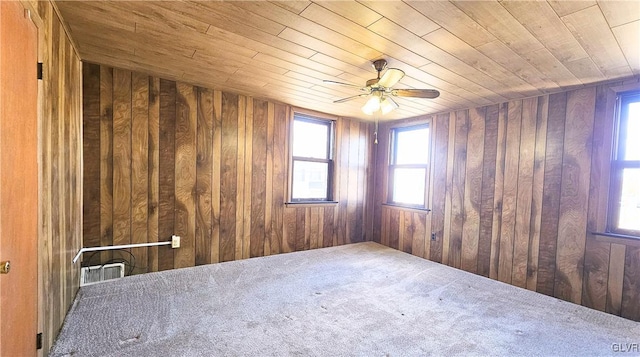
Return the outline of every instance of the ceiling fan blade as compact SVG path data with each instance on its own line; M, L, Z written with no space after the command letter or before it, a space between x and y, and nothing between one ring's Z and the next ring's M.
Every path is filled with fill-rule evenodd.
M393 86L399 82L403 78L405 74L402 70L395 68L389 68L382 76L378 82L378 85L388 88Z
M360 95L356 95L340 99L333 102L334 103L341 103L349 101L357 98L362 97L368 96L368 94L358 94Z
M324 83L334 84L353 87L359 88L363 88L361 86L349 83L341 82L330 80L323 80Z
M391 95L402 97L428 98L432 99L436 98L440 95L439 91L432 89L395 89L391 91Z

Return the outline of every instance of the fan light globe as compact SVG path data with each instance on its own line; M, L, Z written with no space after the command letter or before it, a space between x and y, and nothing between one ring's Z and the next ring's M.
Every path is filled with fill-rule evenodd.
M369 115L373 115L373 113L379 110L380 110L380 97L379 97L375 95L370 98L362 108L362 110L365 114Z
M389 97L384 97L380 103L380 110L381 110L383 114L387 114L395 109L399 107L399 105Z

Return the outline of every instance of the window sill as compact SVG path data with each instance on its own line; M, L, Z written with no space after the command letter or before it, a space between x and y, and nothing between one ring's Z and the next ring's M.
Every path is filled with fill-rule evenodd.
M285 206L288 207L334 207L338 205L338 201L301 201L299 202L285 202Z
M406 211L421 213L427 213L431 211L431 209L426 208L422 208L409 206L405 206L397 204L389 203L383 203L382 206L390 209Z
M590 232L595 238L598 241L609 243L623 244L626 245L636 246L640 247L640 236L637 236L621 234L605 232Z

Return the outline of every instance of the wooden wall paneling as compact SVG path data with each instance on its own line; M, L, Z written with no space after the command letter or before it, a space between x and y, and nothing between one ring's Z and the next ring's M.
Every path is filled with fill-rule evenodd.
M430 242L430 260L438 262L442 262L443 250L443 241L445 229L445 202L447 175L442 173L447 173L447 163L449 143L449 114L439 114L434 118L435 124L435 129L432 133L432 137L434 141L433 152L431 156L434 176L431 178L433 189L431 193L432 205L430 214L431 216L431 231L435 236L435 240ZM432 239L429 235L427 239Z
M62 270L63 263L60 258L60 252L64 251L62 244L62 235L61 227L64 211L61 205L64 193L61 187L63 168L60 156L60 151L64 144L61 138L60 127L64 125L60 102L52 103L51 114L51 161L52 169L51 186L52 194L51 217L52 223L51 228L51 241L53 260L51 269L52 277L51 292L52 300L50 304L52 319L61 324L54 324L53 329L59 328L64 319L64 309L59 308L65 304L64 297L64 274ZM53 98L61 98L61 89L63 81L60 75L63 71L60 51L61 33L61 26L54 22L52 26L52 52L51 61L52 65L50 73L52 72L50 93ZM57 334L57 330L53 333Z
M287 178L287 163L288 161L285 150L287 141L286 130L288 108L284 105L280 104L276 104L274 109L273 150L273 172L272 221L271 225L272 229L272 242L276 241L278 245L278 253L290 251L283 234L284 228L284 207L286 199L285 197Z
M366 155L366 163L365 176L366 184L364 201L365 239L367 241L374 241L374 233L377 221L374 220L375 201L377 192L375 184L376 174L376 143L374 143L374 137L373 132L375 128L373 123L366 123L366 137L365 141L366 147L365 151Z
M373 168L373 186L375 189L373 207L373 220L374 224L373 231L373 241L384 244L383 241L386 237L382 234L383 214L383 208L382 204L386 201L386 174L388 159L388 150L389 146L388 139L388 132L377 121L374 125L374 137L377 142L373 144L375 166ZM381 224L375 224L375 222L381 222Z
M63 301L67 302L74 300L75 292L73 289L73 285L79 286L73 280L76 275L75 270L69 263L73 256L73 242L70 238L74 236L73 228L74 224L74 219L78 219L81 217L74 214L74 187L75 176L73 172L73 162L77 159L72 157L76 143L73 138L76 124L72 121L65 120L65 124L61 128L62 138L61 155L61 163L64 167L62 175L61 188L63 195L61 204L63 213L61 226L62 230L60 238L62 239L62 248L61 257L63 260L62 268L63 284ZM62 81L61 96L62 118L71 118L74 110L72 91L73 88L70 70L71 66L71 60L70 55L72 51L70 41L64 41L60 47L63 71L60 74ZM64 310L68 309L71 306L67 303ZM73 156L80 157L79 153ZM75 182L80 185L82 181Z
M220 261L230 261L235 259L236 239L236 226L235 221L236 217L237 169L237 161L238 128L237 124L238 112L238 104L239 100L238 95L227 93L222 93L221 124L220 185Z
M558 226L558 242L556 254L556 267L554 295L559 298L581 304L583 270L585 246L585 234L587 226L587 213L589 194L589 177L591 161L591 139L594 118L596 89L593 87L569 92L567 99L567 110L562 170L562 183L560 197L560 214Z
M413 237L413 221L412 212L403 210L400 213L399 245L401 250L407 253L412 254Z
M296 224L295 239L296 237L295 243L296 251L300 251L305 250L305 227L307 223L306 218L306 207L299 207L295 209L296 213Z
M251 171L252 177L251 187L252 192L251 205L252 203L251 216L252 220L251 231L251 257L264 256L265 238L266 173L267 154L266 150L267 140L268 103L261 100L254 100L253 136L253 151L252 156L253 166Z
M304 248L302 249L307 250L311 249L311 228L313 223L311 220L311 211L313 207L305 207L299 209L304 211L304 221L302 232L304 244L303 243Z
M274 167L274 151L275 109L275 104L269 101L267 116L267 134L266 151L267 155L266 168L265 195L265 255L278 254L280 253L280 244L273 232L273 191L274 183L273 179Z
M149 242L155 242L159 241L158 229L159 209L159 128L160 102L160 82L158 78L152 77L148 77L149 88L148 137L148 217L147 221L148 227L148 238ZM147 251L147 267L149 272L153 272L158 271L158 247L149 247Z
M100 246L107 246L113 244L113 70L100 65L100 179L99 183L100 191ZM100 253L100 261L108 261L112 256L111 250Z
M381 224L381 237L382 243L383 245L391 247L390 240L390 236L389 229L391 223L390 222L390 212L391 210L386 207L382 209Z
M609 261L609 268L607 294L606 312L621 316L623 293L623 285L625 273L626 251L626 245L611 243L611 253Z
M215 90L213 92L213 125L212 156L212 196L211 200L212 206L211 260L211 264L219 262L221 258L220 251L221 244L220 239L220 220L221 198L221 163L222 141L222 92Z
M92 160L87 160L83 167L83 234L85 246L100 246L100 186L92 183L99 181L100 175L100 160L95 159L100 157L100 145L94 145L100 142L100 66L92 64L84 64L82 68L83 72L83 133L84 137L83 144L83 154ZM84 261L90 265L98 264L100 260L98 255L94 255L92 260L90 256Z
M400 215L402 211L397 209L389 209L389 224L388 228L389 242L389 247L400 250L403 248L400 244L400 235L402 231L400 229L400 223L401 219Z
M464 110L455 112L455 133L454 150L453 175L451 201L451 217L449 249L449 258L448 265L461 269L464 212L465 182L467 150L467 144L469 128L469 110Z
M284 213L283 224L284 228L283 235L283 239L286 243L286 245L283 245L283 252L293 252L297 250L297 246L296 245L297 241L296 237L297 231L297 221L296 208L290 207L284 207Z
M511 284L513 263L513 253L516 217L516 209L518 188L518 169L519 153L522 113L522 101L513 101L508 103L505 161L504 168L504 177L502 203L502 217L500 232L499 267L498 272L498 280Z
M251 230L252 220L251 218L252 196L251 192L252 188L252 174L251 174L253 162L252 156L253 152L253 117L254 105L252 97L248 97L246 100L244 148L244 163L239 162L239 165L244 165L244 184L243 182L244 192L243 208L244 214L243 225L242 248L242 258L246 259L251 257Z
M566 99L567 93L556 93L549 96L549 109L547 127L547 138L545 154L545 166L541 224L541 230L539 252L537 291L552 296L554 295L558 225L560 205L560 191L562 179L562 154L563 150L566 112Z
M461 250L461 269L477 274L480 232L480 219L481 209L484 149L484 143L486 112L486 107L469 110L469 125L467 143L468 148L466 158L466 168L464 184L462 233Z
M424 219L424 228L419 226L423 223L416 224L416 231L423 235L421 238L422 242L422 246L417 248L420 250L420 256L426 259L430 259L431 253L432 216L434 204L433 198L434 186L434 179L435 175L434 166L433 153L436 147L435 142L435 134L437 130L437 124L435 115L434 116L429 117L429 165L427 171L427 176L428 178L425 190L427 190L427 200L426 202L427 208L431 211L425 212ZM421 231L422 228L424 232Z
M503 199L505 175L506 144L507 140L507 131L508 125L507 121L508 113L508 103L504 103L499 106L498 117L497 151L495 167L495 187L493 207L494 211L492 225L491 248L489 270L489 277L497 280L500 268L500 247L503 207Z
M423 214L415 212L408 214L412 214L412 219L413 223L412 230L413 235L411 251L412 254L421 257L425 257L426 251L428 251L426 248L426 244L428 244L427 231L426 227L430 225L427 222L428 218L428 214Z
M446 169L444 216L444 231L442 245L442 264L450 265L450 251L452 212L452 204L454 167L456 132L457 126L455 113L451 112L449 115L449 126L448 145Z
M608 206L608 197L603 191L607 191L609 171L612 133L614 120L613 113L607 113L608 87L599 85L596 90L595 109L595 117L593 129L589 201L587 224L587 237L585 245L584 270L584 279L582 295L582 305L605 312L606 307L609 260L611 252L611 243L598 241L590 232L604 231L606 224L606 210Z
M213 164L212 161L213 121L213 92L205 88L197 88L197 118L196 141L196 187L195 202L196 206L195 237L195 265L208 264L211 262L212 204L212 192L211 188Z
M640 321L640 304L638 303L640 300L640 247L636 246L627 246L625 254L625 258L621 310L621 316L636 321Z
M131 244L131 161L132 157L131 134L131 111L132 107L131 98L131 72L126 70L114 69L113 76L114 87L113 96L113 245ZM114 257L128 260L131 258L115 250Z
M359 126L359 131L356 140L359 146L358 150L357 181L356 221L357 226L355 231L356 233L356 242L361 242L366 240L366 229L367 219L365 212L366 193L369 188L367 184L368 181L366 176L368 172L367 168L368 156L368 125L363 122L357 122Z
M237 125L237 146L236 169L236 189L235 224L235 259L242 259L244 250L244 222L245 218L250 220L250 216L245 217L245 204L244 200L245 186L245 151L247 137L246 132L247 96L238 96Z
M518 166L518 175L517 196L513 250L513 264L511 284L521 287L526 287L529 254L531 234L532 201L533 189L533 177L536 141L537 119L537 98L530 98L522 101L520 142Z
M348 163L346 161L348 178L348 185L346 190L347 204L346 214L347 216L347 226L345 243L352 243L361 241L362 227L362 220L358 215L358 199L359 183L358 179L360 169L359 164L359 149L360 127L359 122L352 120L343 120L344 125L349 127L349 132Z
M132 105L131 146L131 243L148 243L149 183L149 170L148 166L149 144L149 76L134 72L131 79L132 93L131 97ZM135 248L131 250L135 258L135 268L134 273L149 271L147 263L147 248Z
M320 218L319 220L320 212L320 207L311 207L309 210L309 214L308 216L310 220L307 226L309 230L310 249L317 249L319 246L319 240L320 232L319 228Z
M542 96L538 98L537 108L535 150L534 157L532 189L532 197L529 242L529 252L526 285L527 289L535 291L537 287L537 278L540 244L542 209L544 182L546 141L547 131L548 107L548 96Z
M175 185L175 142L176 120L176 83L171 81L160 79L160 86L159 137L159 177L158 230L158 241L169 240L174 233ZM174 250L168 246L160 246L158 249L158 270L165 270L174 268Z
M339 174L337 178L339 183L338 210L338 227L337 244L342 245L350 242L349 232L348 228L349 224L348 209L350 183L349 178L349 160L351 155L350 132L350 121L343 119L339 119L336 123L338 128L336 134L337 144L340 149L336 154L340 156L335 165L339 165Z
M498 123L499 105L487 106L484 121L483 150L482 185L480 195L479 230L477 264L477 273L488 278L490 271L491 244L495 186L498 130Z

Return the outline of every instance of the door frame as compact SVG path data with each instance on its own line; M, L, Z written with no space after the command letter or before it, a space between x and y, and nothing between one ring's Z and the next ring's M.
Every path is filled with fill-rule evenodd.
M44 101L44 80L38 80L37 85L37 155L38 177L38 218L36 260L37 258L37 320L36 325L38 334L42 332L45 324L44 317L44 300L45 296L44 285L44 266L42 261L44 246L44 242L43 201L43 148L43 139ZM45 25L43 20L34 4L25 0L19 0L25 11L25 16L29 18L35 25L37 33L36 39L37 43L37 62L43 63L45 47ZM46 355L42 348L37 351L37 357L42 357Z

